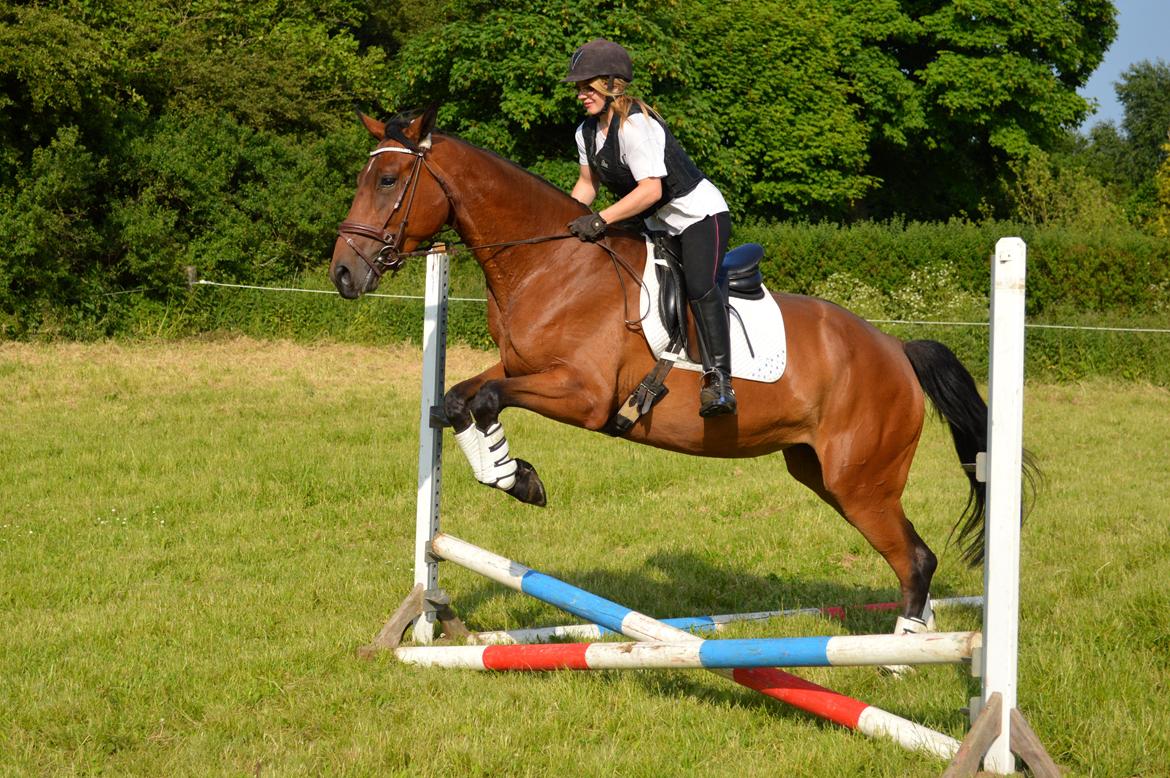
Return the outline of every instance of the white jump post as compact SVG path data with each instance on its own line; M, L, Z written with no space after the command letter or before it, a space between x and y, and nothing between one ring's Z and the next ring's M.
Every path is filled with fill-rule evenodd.
M985 755L984 769L1000 775L1015 772L1015 759L1011 746L1010 713L1017 707L1017 678L1023 409L1026 246L1021 238L1004 238L998 241L992 267L991 328L990 336L988 450L987 454L986 555L984 574L985 603L983 624L984 644L982 658L982 704L986 704L994 693L1001 694L999 734Z
M431 409L441 406L445 381L445 365L449 271L449 258L443 246L428 254L424 304L423 334L422 338L423 360L419 424L418 482L414 560L414 582L421 585L426 593L438 590L438 562L429 556L428 545L439 529L439 507L441 487L442 428L431 426ZM434 640L436 615L433 610L426 610L414 624L413 636L416 643L429 644Z
M1062 774L1017 708L1021 500L1023 467L1023 402L1026 246L1021 238L1003 238L997 242L991 275L991 324L988 402L988 451L977 459L977 477L987 483L985 537L983 645L975 669L982 679L982 695L971 700L972 726L944 778L974 775L980 761L988 773L1003 775L1015 773L1016 756L1020 756L1038 778L1058 778Z

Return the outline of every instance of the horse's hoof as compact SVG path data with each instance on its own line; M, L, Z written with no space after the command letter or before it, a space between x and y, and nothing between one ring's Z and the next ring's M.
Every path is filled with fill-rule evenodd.
M506 492L523 503L543 507L547 506L547 497L543 484L533 466L524 460L518 458L514 460L518 466L515 475L515 484Z

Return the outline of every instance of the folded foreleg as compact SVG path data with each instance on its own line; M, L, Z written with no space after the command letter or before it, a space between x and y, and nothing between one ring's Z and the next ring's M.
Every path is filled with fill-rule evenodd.
M547 500L543 486L534 468L524 460L511 457L508 442L499 415L500 405L493 390L479 397L485 386L503 377L504 373L502 365L498 363L474 378L455 385L444 397L443 414L445 423L453 427L456 442L466 457L477 480L486 485L501 489L525 503L544 506Z

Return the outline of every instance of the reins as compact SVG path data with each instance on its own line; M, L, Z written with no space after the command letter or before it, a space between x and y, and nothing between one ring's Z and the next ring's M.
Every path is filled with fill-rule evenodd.
M425 156L431 145L430 135L417 146L402 134L392 137L404 146L386 146L377 148L370 152L370 158L386 152L408 154L415 157L408 180L380 228L360 222L345 220L338 225L338 234L378 279L389 270L392 276L402 268L407 258L428 255L433 249L419 249L406 252L398 250L405 236L405 231L417 188L420 169L425 167L443 191L449 205L453 206L450 192L444 181L437 175ZM628 317L628 297L621 270L625 270L639 287L643 286L641 278L632 266L614 249L602 242L596 242L597 246L607 253L614 265L622 291L624 312L623 319L627 326L638 326L645 316L632 320ZM462 250L473 252L482 249L500 249L577 238L570 234L555 234L516 240L470 246L462 243ZM382 243L377 253L369 258L351 238L351 234ZM394 215L402 206L405 198L406 206L396 230L392 234L387 228Z

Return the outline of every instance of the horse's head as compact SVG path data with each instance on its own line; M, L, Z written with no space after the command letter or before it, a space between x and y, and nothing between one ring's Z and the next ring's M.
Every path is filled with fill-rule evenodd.
M403 262L401 254L412 251L423 241L435 235L450 218L450 205L444 187L428 162L437 107L433 107L414 119L394 119L384 124L362 114L360 118L366 128L379 142L357 179L357 191L345 220L339 226L330 269L330 277L341 296L353 299L376 288L384 271L396 272Z

